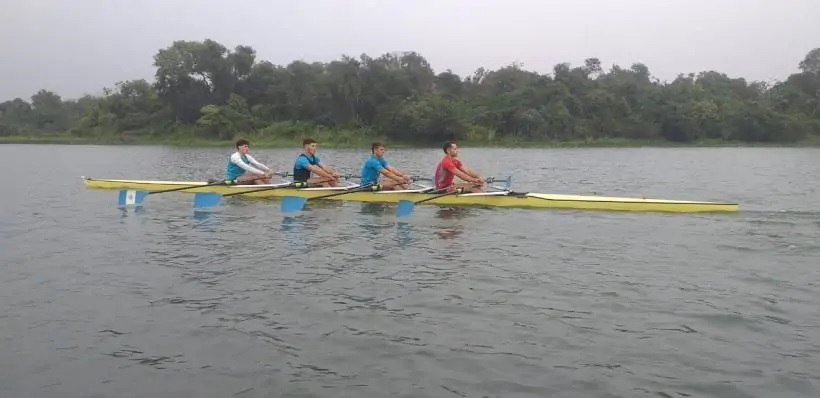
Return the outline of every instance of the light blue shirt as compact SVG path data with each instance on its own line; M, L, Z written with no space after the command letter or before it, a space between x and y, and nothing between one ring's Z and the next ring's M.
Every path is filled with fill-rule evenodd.
M312 172L307 169L311 164L316 165L320 165L320 160L318 156L314 154L314 155L310 157L302 152L297 158L294 164L294 168L293 173L294 177L293 182L304 182L311 178Z
M380 171L388 166L388 162L382 157L378 157L371 154L369 158L364 163L360 173L361 177L360 181L360 185L372 184L376 184L378 181Z
M297 157L295 164L295 168L301 170L307 170L307 167L311 165L310 161L307 156L306 154L305 156L301 156ZM314 164L321 164L320 159L318 155L314 154L312 157L314 160Z

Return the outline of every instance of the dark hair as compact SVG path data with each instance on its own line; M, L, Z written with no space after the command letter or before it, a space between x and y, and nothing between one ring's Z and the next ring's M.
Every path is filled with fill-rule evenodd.
M235 147L239 148L237 147L244 145L249 145L249 143L247 140L243 139L236 140Z
M305 138L302 143L303 146L315 143L317 143L317 141L315 139L311 138Z
M376 148L385 146L380 142L373 142L371 145L371 152L374 152Z
M442 148L445 153L446 153L449 148L454 144L456 143L452 141L447 141L443 144Z

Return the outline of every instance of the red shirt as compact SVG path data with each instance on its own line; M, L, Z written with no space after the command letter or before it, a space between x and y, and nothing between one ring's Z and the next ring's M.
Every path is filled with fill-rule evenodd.
M461 170L463 164L457 159L446 156L436 165L434 180L436 189L441 189L453 185L454 171L457 169Z

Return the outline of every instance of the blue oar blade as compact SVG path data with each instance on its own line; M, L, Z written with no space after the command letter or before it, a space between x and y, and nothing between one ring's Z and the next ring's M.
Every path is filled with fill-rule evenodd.
M512 182L512 176L507 176L504 181L505 181L504 189L507 191L510 191Z
M148 194L148 192L142 191L136 191L135 194L135 206L142 206L143 203L145 199Z
M288 213L300 211L303 207L308 198L303 197L293 196L283 196L281 206L281 211L284 213Z
M397 207L397 217L402 217L407 216L411 214L414 208L414 202L409 200L399 200Z
M198 192L194 194L193 208L199 208L212 207L216 206L220 203L222 196L221 194L210 192Z
M148 193L149 192L144 191L128 190L120 190L118 196L118 205L120 208L124 208L130 205L137 207L142 206L144 200Z

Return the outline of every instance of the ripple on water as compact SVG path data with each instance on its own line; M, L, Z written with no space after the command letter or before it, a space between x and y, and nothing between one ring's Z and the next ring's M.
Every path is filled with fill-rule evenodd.
M192 212L189 194L152 195L147 206L139 211L115 209L115 192L84 190L76 177L104 166L111 177L192 178L221 173L223 150L139 147L40 147L34 152L0 146L0 161L63 159L59 168L31 176L49 184L25 184L5 195L0 220L0 357L0 391L0 396L77 397L140 396L253 397L286 396L378 397L387 396L440 397L820 397L820 294L817 267L820 191L805 189L816 184L820 169L816 151L769 149L494 150L471 148L465 154L476 167L541 170L542 174L516 176L516 189L545 192L642 194L649 196L740 201L745 211L730 215L684 215L418 206L411 217L395 219L395 205L316 202L296 215L281 215L278 201L227 199L216 209ZM434 150L396 150L391 160L421 172L439 158ZM338 167L358 168L362 152L321 150ZM265 160L293 159L291 151L259 150ZM0 185L10 186L9 175L0 173ZM118 160L133 155L137 167Z

